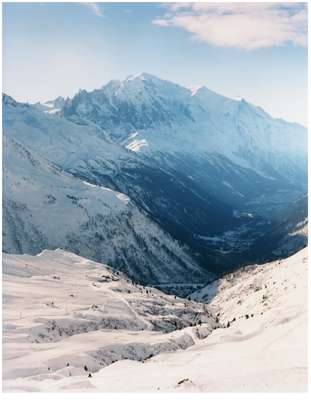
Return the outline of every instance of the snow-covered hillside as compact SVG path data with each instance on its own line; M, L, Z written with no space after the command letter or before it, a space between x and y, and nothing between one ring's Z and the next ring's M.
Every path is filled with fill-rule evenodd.
M181 273L188 263L189 255L180 257L176 253L176 247L191 246L191 231L196 227L202 229L209 227L219 229L219 225L231 219L231 208L210 197L198 187L189 186L184 179L177 177L151 162L143 161L132 152L113 142L96 126L79 125L58 116L44 113L35 106L19 103L10 97L3 95L3 131L8 143L4 149L4 167L7 177L4 181L6 187L4 201L4 220L8 221L13 219L21 221L21 229L17 229L17 225L11 222L5 224L5 252L37 252L48 246L63 247L98 261L107 262L123 270L126 263L128 273L141 280L148 276L148 282L166 282L195 281L196 277L206 276L206 260L202 261L199 275L194 271L198 269L198 260L190 260L193 267L185 273ZM83 193L94 191L93 185L107 188L124 193L132 200L131 208L138 204L141 213L148 217L150 224L140 219L145 226L146 233L148 225L158 229L169 238L169 242L164 241L159 237L149 243L131 236L127 234L133 221L129 216L111 224L112 232L100 219L87 224L87 215L79 205L79 187ZM43 160L43 164L49 164L55 166L44 170L45 179L40 178L41 184L44 180L46 194L56 197L53 191L59 192L66 202L51 203L38 200L35 208L30 204L35 198L28 192L39 182L32 182L27 189L26 183L36 179L39 174L31 164L22 166L14 157L20 157L17 148L25 148L35 158ZM79 213L83 218L76 219L77 223L82 222L85 229L76 230L74 240L61 243L61 236L67 234L66 227L60 231L57 243L49 237L52 227L48 218L53 207L56 215L61 224L63 214L68 219L73 218L65 207L71 200L74 214ZM68 195L74 199L67 199L61 176L66 176L66 180L76 187L75 192ZM23 196L22 190L11 190L14 186L15 175L20 176L28 196ZM45 245L41 246L40 235L36 235L38 240L33 241L33 232L43 232L46 239ZM120 242L115 232L121 233L122 241L126 248L125 252L119 248ZM33 212L28 214L27 224L24 211L31 208ZM162 276L161 264L170 273ZM168 255L159 262L159 256L163 251ZM10 207L20 202L21 195L23 207ZM144 255L137 264L137 255L143 251ZM157 267L149 272L150 266L157 261ZM36 248L29 246L29 241L37 243ZM111 250L118 256L110 258ZM181 245L170 239L171 234ZM11 141L16 142L18 146L10 146ZM112 233L115 237L114 241L110 240ZM57 179L53 172L57 168ZM102 240L108 245L102 247ZM42 222L37 226L38 217ZM27 235L28 227L32 232ZM130 261L133 255L136 261ZM152 221L158 221L159 226Z
M4 148L4 160L3 180L4 184L3 237L3 248L5 252L34 254L45 249L54 249L58 247L68 249L84 256L104 262L110 263L139 281L153 283L182 282L190 276L196 282L208 279L209 275L200 268L190 254L166 233L141 210L125 195L102 186L92 185L65 172L33 153L20 143L5 134L3 142Z
M109 268L63 251L45 251L37 256L17 255L4 255L4 390L41 391L197 391L201 392L252 391L305 391L307 387L307 248L288 258L263 265L249 266L227 276L192 294L192 301L166 295L155 289L135 285L124 276ZM209 301L208 306L193 300Z
M101 162L101 169L102 173L111 174L122 162L126 162L132 155L120 146L113 143L103 136L103 133L98 127L74 124L67 120L56 115L45 113L36 106L17 102L9 96L3 94L3 126L4 134L19 142L42 157L57 165L64 170L67 170L78 166L83 167L84 163L90 162L92 167L96 167L96 161Z
M4 354L4 385L6 390L54 390L59 383L64 388L78 388L73 381L86 378L82 388L89 388L89 376L109 365L123 359L146 360L161 352L169 352L188 348L199 338L205 337L219 325L209 310L208 306L165 294L156 289L136 284L125 276L105 265L93 262L62 250L46 251L36 256L3 254L4 322L3 326Z

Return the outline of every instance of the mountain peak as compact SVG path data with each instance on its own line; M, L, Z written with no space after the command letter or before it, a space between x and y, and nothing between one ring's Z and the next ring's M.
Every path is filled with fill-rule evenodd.
M9 95L5 94L7 93L2 93L2 98L3 104L9 104L16 105L16 101Z
M142 72L134 75L131 75L126 78L126 81L137 80L141 80L146 81L144 80L153 81L161 81L163 80L154 75L150 74L146 72Z
M191 96L194 96L198 94L207 94L211 95L211 94L219 96L221 96L220 94L213 91L206 86L204 85L199 85L191 87L189 89L191 92ZM224 97L223 95L222 97Z
M4 105L8 105L16 107L19 106L25 107L29 107L29 105L28 103L24 103L16 101L14 98L9 95L5 93L2 93L2 104Z

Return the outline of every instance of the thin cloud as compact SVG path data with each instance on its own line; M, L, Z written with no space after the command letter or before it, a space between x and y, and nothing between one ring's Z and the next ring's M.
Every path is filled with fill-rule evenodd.
M289 43L300 46L306 46L307 40L307 7L305 3L174 3L168 6L168 11L163 17L153 20L153 24L162 27L175 27L184 29L190 33L193 39L207 42L213 45L221 47L234 47L247 50L285 45Z
M103 17L104 16L103 12L101 8L97 3L92 2L90 3L82 3L82 5L83 5L91 10L95 15L99 17Z

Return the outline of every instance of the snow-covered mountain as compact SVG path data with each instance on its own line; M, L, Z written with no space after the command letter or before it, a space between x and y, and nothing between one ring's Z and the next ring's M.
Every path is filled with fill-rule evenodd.
M101 88L90 92L81 91L71 99L67 99L60 114L78 123L95 125L103 130L105 135L138 155L170 173L175 181L180 180L187 189L194 191L204 198L210 211L198 216L185 200L181 205L184 215L171 206L172 199L166 201L167 209L159 208L152 196L147 202L157 220L169 221L164 228L180 240L184 240L201 255L212 254L204 261L218 269L225 265L255 261L258 255L254 249L257 238L264 235L270 240L271 225L278 223L279 211L294 212L295 202L307 191L307 131L303 126L273 118L261 108L253 105L244 100L234 100L218 94L205 87L190 89L142 72L123 81L112 81ZM225 249L217 245L223 239L234 244ZM93 180L101 182L101 176L93 170ZM205 208L190 198L196 210ZM175 218L166 212L174 209ZM126 184L121 189L129 194ZM297 241L293 248L301 248ZM216 240L205 241L206 236ZM141 202L141 195L135 200ZM151 173L151 179L157 181ZM173 193L175 188L167 191ZM305 215L308 209L304 206Z
M192 294L192 301L163 293L156 289L135 284L126 277L109 267L61 250L43 252L37 256L5 254L3 258L3 344L3 387L5 391L92 391L123 392L134 391L247 392L289 392L306 391L308 374L307 369L307 248L288 258L263 265L249 266L226 276Z
M177 85L167 82L148 74L142 74L137 76L132 76L123 81L111 81L100 89L89 92L81 90L72 100L68 99L63 107L62 114L77 121L83 120L92 121L106 131L110 132L113 137L120 139L127 139L129 134L133 139L136 130L149 129L153 127L155 129L169 125L180 125L191 117L184 105L187 97L187 90Z
M44 102L39 102L34 105L40 110L46 112L44 113L52 114L56 114L60 112L63 107L65 103L66 99L61 96L59 96L53 100L49 100Z
M45 115L39 121L43 124L38 127L32 118L27 106L15 104L12 100L6 99L11 102L13 108L18 107L24 115L25 120L30 119L37 129L30 130L25 123L15 136L13 130L4 128L3 156L3 248L5 252L35 254L46 248L53 249L59 247L70 250L93 259L106 262L124 271L137 280L152 283L181 282L188 281L190 276L194 283L208 280L210 275L199 266L188 250L177 242L132 201L124 194L103 186L96 186L64 171L57 165L37 154L33 148L45 145L40 139L38 129L46 141L45 150L53 154L53 143L50 139L52 135L69 134L79 134L79 130L69 122L61 119L51 121ZM55 155L61 159L66 154L66 148L55 148ZM20 141L31 143L32 139L37 144L30 149ZM16 124L23 124L21 120L15 119ZM11 117L9 111L5 118ZM78 147L78 141L73 144ZM112 144L111 149L117 147Z
M192 90L144 73L136 76L131 76L123 81L112 81L100 89L89 92L81 91L71 99L67 99L61 112L64 117L80 123L86 123L98 126L111 138L125 147L156 162L174 175L190 180L210 195L226 204L242 210L261 212L271 207L271 195L279 197L279 207L286 206L306 191L307 179L307 129L300 125L273 118L262 109L251 104L243 99L238 101L224 97L204 87ZM261 197L259 211L255 201Z
M143 73L136 76L131 76L123 81L112 81L100 89L91 92L81 91L71 99L66 100L61 113L66 117L78 121L86 121L94 123L110 134L110 136L120 141L129 149L164 158L168 155L208 159L212 156L217 158L224 157L240 167L251 169L260 175L272 179L282 178L288 180L301 179L296 184L300 185L306 176L307 146L307 133L304 127L278 119L274 119L259 107L254 106L243 99L239 101L224 97L204 87L191 90L148 74ZM173 161L168 159L168 163Z
M111 81L100 89L89 92L83 90L71 99L59 98L45 104L28 105L16 102L8 96L4 96L3 124L5 133L36 156L79 180L125 194L146 218L155 222L160 229L184 246L190 249L194 264L199 265L204 274L206 270L214 273L243 264L255 262L262 257L262 248L257 245L259 240L270 244L267 257L274 257L281 241L292 240L288 230L280 230L281 235L275 236L272 228L278 224L280 212L286 211L290 220L296 202L306 193L307 179L307 136L305 127L273 118L260 108L245 101L233 100L217 94L204 87L189 89L144 73L119 81ZM302 247L305 242L296 239L292 245L284 246L294 251ZM86 256L102 261L112 261L87 252ZM301 202L305 216L307 206Z
M217 221L221 224L232 218L231 208L215 200L205 203L212 198L198 187L187 185L187 181L178 178L160 168L153 163L146 160L141 160L136 154L116 143L111 142L97 126L78 125L59 116L46 114L34 106L18 103L11 98L5 95L3 99L4 107L3 119L4 133L7 138L13 139L35 156L54 166L61 172L77 179L79 186L81 180L93 185L101 186L125 193L131 198L148 217L159 224L159 228L172 233L175 229L179 234L175 236L182 244L190 245L190 241L181 239L191 237L191 230L196 227L196 221L200 221L203 230L209 225L217 230ZM100 261L111 262L113 266L118 263L106 258L99 257L96 248L98 240L94 242L93 253L80 253ZM15 152L11 156L5 149L4 156L4 164L9 174ZM20 168L21 174L31 180L32 176L27 168ZM167 264L167 268L177 277L179 268L173 268L174 264ZM5 247L5 251L21 251L21 247L13 246ZM49 183L48 172L46 178L46 183L52 192L53 186L53 177ZM26 232L20 234L21 242L28 240ZM13 226L10 234L13 239L17 228ZM205 276L207 267L202 267L203 263L201 259L201 267ZM66 209L58 209L60 218ZM73 247L68 247L72 252L77 250ZM73 196L79 198L78 190ZM45 203L41 203L41 207L44 211ZM88 239L84 238L87 242L85 247L89 247ZM178 262L183 265L182 256ZM200 260L193 260L194 266ZM159 280L163 281L158 270ZM159 241L160 246L167 246ZM168 246L169 251L175 247ZM61 247L60 241L56 246ZM10 178L6 181L10 185ZM22 211L18 209L16 215ZM24 202L30 201L27 197ZM179 275L177 282L183 274ZM189 275L185 281L189 281ZM84 183L83 189L87 188ZM190 273L190 280L193 281Z

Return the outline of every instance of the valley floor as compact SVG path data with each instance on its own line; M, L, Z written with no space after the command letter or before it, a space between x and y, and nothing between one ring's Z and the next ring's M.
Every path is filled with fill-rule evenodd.
M116 275L105 267L104 278L98 280L101 265L62 251L46 252L34 257L26 256L4 255L4 345L4 391L177 391L216 392L265 391L307 391L307 249L303 249L289 258L263 265L247 267L225 277L194 293L190 301L163 294L159 290L140 287ZM208 307L196 302L209 302ZM179 329L169 329L173 325Z

